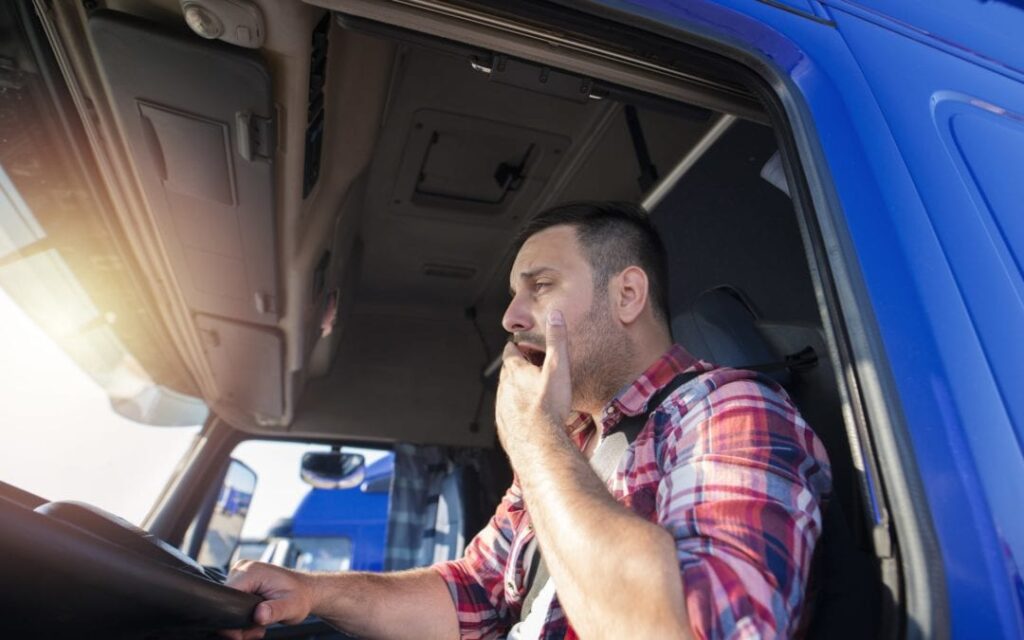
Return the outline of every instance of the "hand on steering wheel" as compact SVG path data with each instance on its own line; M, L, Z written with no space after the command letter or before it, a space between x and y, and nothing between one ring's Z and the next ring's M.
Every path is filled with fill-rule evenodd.
M244 559L233 566L226 584L233 588L260 596L265 599L255 609L253 615L254 626L244 629L221 630L221 635L232 640L250 640L263 637L267 626L277 623L297 624L309 617L313 604L313 589L311 576L264 563Z

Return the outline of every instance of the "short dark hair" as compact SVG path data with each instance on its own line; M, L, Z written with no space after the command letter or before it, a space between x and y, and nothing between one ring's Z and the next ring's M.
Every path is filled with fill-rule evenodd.
M646 273L649 285L648 293L655 315L666 321L670 317L668 311L668 274L666 250L648 214L641 206L626 202L604 201L581 201L564 204L545 210L532 219L519 233L515 246L517 250L532 236L544 230L557 226L566 225L575 229L577 238L592 268L595 288L605 287L612 276L631 266L638 266Z

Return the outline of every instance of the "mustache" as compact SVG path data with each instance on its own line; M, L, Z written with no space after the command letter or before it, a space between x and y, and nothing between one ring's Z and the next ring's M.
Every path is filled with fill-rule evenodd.
M528 332L519 332L508 335L508 341L514 344L527 343L546 351L546 339L544 335L538 333Z

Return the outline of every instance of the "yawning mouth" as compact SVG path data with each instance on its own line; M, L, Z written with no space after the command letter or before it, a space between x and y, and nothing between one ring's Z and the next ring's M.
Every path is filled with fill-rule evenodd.
M544 350L529 344L521 343L517 343L516 346L522 354L526 360L535 366L540 367L543 365L546 354Z

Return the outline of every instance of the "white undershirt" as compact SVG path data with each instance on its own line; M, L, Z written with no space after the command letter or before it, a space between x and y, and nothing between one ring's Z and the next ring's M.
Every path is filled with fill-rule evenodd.
M533 602L531 609L526 619L514 624L506 638L508 640L539 640L542 628L547 617L548 611L553 601L556 591L554 580L549 578Z

